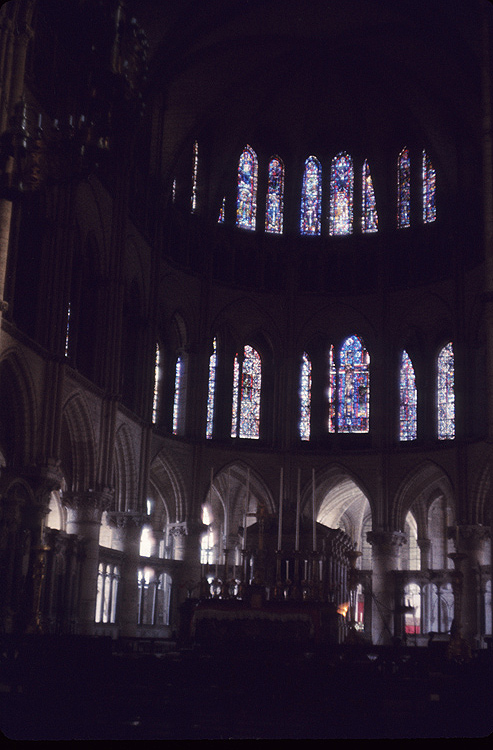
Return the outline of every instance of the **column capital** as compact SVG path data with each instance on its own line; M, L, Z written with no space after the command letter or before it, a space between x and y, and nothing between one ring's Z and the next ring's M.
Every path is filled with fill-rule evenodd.
M137 511L110 511L107 515L108 522L113 528L122 529L136 528L140 529L145 523L148 517L145 513Z
M113 493L108 487L100 491L91 490L70 492L63 492L62 501L77 522L100 523L103 512L108 510L111 505L113 498Z
M389 554L393 554L405 544L407 543L407 536L401 531L396 530L392 531L375 530L367 533L367 540L373 548L378 548L383 552L388 552Z

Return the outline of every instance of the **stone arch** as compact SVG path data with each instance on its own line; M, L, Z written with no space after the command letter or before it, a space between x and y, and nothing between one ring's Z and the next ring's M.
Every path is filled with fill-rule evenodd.
M96 483L96 439L88 407L84 397L80 392L76 392L65 402L62 412L62 423L61 460L63 472L66 478L69 491L79 491L93 488Z
M371 496L361 480L345 467L335 464L330 467L315 474L315 512L317 521L332 528L341 528L350 536L360 549L363 543L362 533L369 514L374 518ZM302 507L306 508L310 507L312 490L311 480L303 492Z
M33 459L33 441L36 433L37 411L35 397L35 386L28 367L20 353L15 350L8 350L0 362L0 445L8 464L21 466L30 464Z
M168 454L165 450L161 450L154 458L151 463L150 472L150 484L154 488L157 498L161 500L166 507L168 520L169 523L179 523L187 520L188 510L187 499L188 495L186 485L182 474L173 457Z
M115 500L116 510L122 511L137 510L139 505L138 490L138 469L134 446L127 425L123 424L118 429L116 434L114 454L115 462L115 477L114 481L115 489Z
M402 482L396 494L391 513L391 523L395 529L403 529L407 514L413 507L413 512L418 515L418 525L424 521L429 506L439 495L443 495L455 510L455 497L451 482L445 471L435 462L427 460L408 473Z

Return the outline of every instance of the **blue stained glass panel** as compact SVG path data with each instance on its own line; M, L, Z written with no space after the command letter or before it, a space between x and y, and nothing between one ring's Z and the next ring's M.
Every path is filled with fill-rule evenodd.
M319 235L321 230L322 173L320 162L313 156L309 156L305 163L305 168L303 177L300 218L300 230L302 235Z
M213 434L214 407L215 399L215 383L216 375L217 353L217 341L215 337L213 340L213 351L209 359L208 395L207 405L206 438L208 439L212 438Z
M261 358L257 351L248 345L245 344L241 366L237 354L234 363L232 421L231 437L258 439L260 435L260 412L261 390Z
M400 373L400 431L399 436L401 441L415 440L417 436L417 391L415 383L415 374L411 359L405 350L402 354Z
M408 149L404 148L399 155L398 164L397 206L398 211L397 218L397 224L399 228L406 228L410 226L410 158Z
M330 235L345 235L352 233L353 223L353 195L354 175L352 159L348 154L342 152L333 159L331 167L329 231Z
M353 335L346 339L341 348L338 375L338 431L345 433L360 433L369 431L369 355L360 338Z
M422 158L423 201L423 219L424 223L430 223L436 221L436 172L429 157L427 156L426 151L423 151Z
M363 233L373 233L378 231L378 215L376 206L376 202L373 183L367 159L363 163L362 186L362 229Z
M438 440L455 439L455 394L454 385L455 371L453 345L450 341L440 352L438 357L437 390L438 430Z
M238 170L237 214L237 226L245 229L254 230L256 225L257 189L258 161L256 154L250 146L247 146L242 153L239 161Z
M311 362L307 354L303 353L301 370L300 385L300 434L301 440L306 441L310 440L311 397L312 373L312 367Z
M270 160L268 176L268 186L266 207L265 228L266 232L270 233L281 234L283 229L283 209L284 187L284 166L282 162L277 156Z

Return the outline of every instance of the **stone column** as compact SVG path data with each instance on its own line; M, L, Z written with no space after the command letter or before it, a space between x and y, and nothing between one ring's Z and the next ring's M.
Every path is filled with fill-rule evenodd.
M95 627L95 614L99 557L99 541L102 513L109 507L112 495L108 492L89 491L83 492L63 493L63 502L67 509L67 533L76 535L81 538L83 553L80 572L80 583L78 607L78 621L77 632L86 635L93 635Z
M431 568L431 561L430 557L431 549L431 540L424 538L417 538L417 544L420 550L420 570L425 571Z
M139 512L129 511L125 512L113 512L108 514L108 519L115 531L115 536L119 538L120 546L124 553L124 560L121 573L119 588L118 614L119 630L120 635L124 637L135 637L137 633L139 600L138 573L140 562L140 544L142 528L145 523L147 516Z
M462 574L460 604L460 611L455 614L458 618L462 636L471 648L477 648L480 644L480 609L481 603L480 566L486 564L485 553L485 542L490 538L490 527L478 525L461 525L456 528L456 545L458 553L463 555L461 561L460 570Z
M372 561L373 565L372 586L373 592L372 631L372 640L375 645L386 645L391 643L394 632L394 614L396 606L394 590L393 572L399 569L400 550L407 541L405 533L398 531L370 531L367 538L372 547Z

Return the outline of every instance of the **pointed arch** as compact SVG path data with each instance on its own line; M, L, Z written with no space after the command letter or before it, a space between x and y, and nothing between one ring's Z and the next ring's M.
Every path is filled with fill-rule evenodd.
M74 392L63 405L62 416L62 442L61 455L63 472L66 477L69 491L84 491L95 486L96 482L96 452L97 448L95 434L89 408L84 395L80 392Z
M423 524L430 502L439 496L445 497L449 505L455 510L456 505L454 490L450 479L445 470L433 461L426 460L411 470L402 480L396 492L394 501L391 505L392 511L391 523L395 529L403 529L407 513L412 509L418 521L418 526Z
M138 489L138 462L135 452L135 447L132 440L132 437L127 425L123 424L117 430L115 438L115 496L116 510L123 511L140 510L139 506Z
M5 456L6 462L10 465L27 465L32 462L34 453L34 437L37 432L36 427L38 411L35 398L36 389L31 375L31 371L21 352L13 349L5 351L0 363L0 447Z
M335 362L333 348L331 347L329 357L329 372L330 386L329 390L330 412L334 418L337 413L337 431L344 433L365 433L369 431L370 391L370 384L369 369L370 357L361 337L354 334L345 339L340 347L338 363ZM329 426L329 431L335 431L335 419L331 419ZM337 406L333 401L335 396L337 400Z

